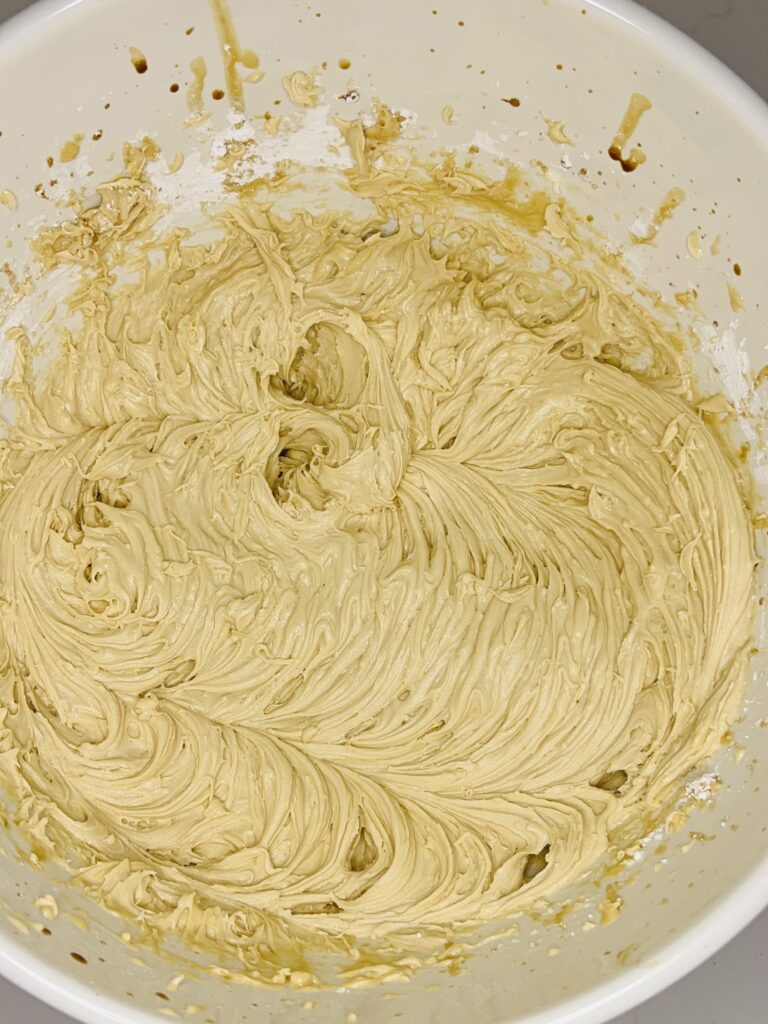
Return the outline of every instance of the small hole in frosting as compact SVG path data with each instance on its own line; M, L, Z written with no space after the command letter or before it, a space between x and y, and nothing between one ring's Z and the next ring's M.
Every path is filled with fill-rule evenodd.
M550 850L550 845L546 844L538 853L528 855L523 871L523 884L528 883L544 870L548 863L548 857Z
M628 773L624 770L620 769L605 772L594 784L595 787L609 792L618 792L626 783L628 779Z
M350 850L349 861L349 869L354 872L360 872L365 870L377 861L379 853L377 847L366 828L361 826Z

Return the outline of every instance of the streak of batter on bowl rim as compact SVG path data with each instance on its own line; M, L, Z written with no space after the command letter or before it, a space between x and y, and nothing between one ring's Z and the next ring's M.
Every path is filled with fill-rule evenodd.
M478 928L539 907L613 851L635 842L673 806L687 776L715 751L741 703L751 636L754 554L751 523L735 459L699 407L684 341L618 288L577 230L579 219L562 201L529 189L518 171L494 182L452 158L432 167L388 153L398 120L382 107L375 124L345 126L357 166L335 176L367 213L300 206L281 214L275 201L296 188L290 173L231 194L207 243L159 223L163 210L145 173L152 145L128 147L124 174L99 188L100 202L37 236L41 266L75 265L80 278L68 301L76 322L42 381L32 371L36 339L15 328L16 364L8 385L17 413L0 446L0 768L38 855L56 855L102 905L148 928L238 958L244 975L262 984L317 984L316 955L337 953L335 978L353 984L406 976L471 944Z

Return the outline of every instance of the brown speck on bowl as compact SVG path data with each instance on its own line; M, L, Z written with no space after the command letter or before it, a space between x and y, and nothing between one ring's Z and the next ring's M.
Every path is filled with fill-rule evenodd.
M130 47L131 61L137 73L142 75L146 73L148 69L148 63L146 57L141 51L134 47Z

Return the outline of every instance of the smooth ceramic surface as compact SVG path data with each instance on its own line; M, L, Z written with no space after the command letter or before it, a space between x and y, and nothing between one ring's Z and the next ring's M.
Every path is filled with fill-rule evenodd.
M556 167L554 184L577 199L617 244L626 243L628 227L655 208L672 185L685 187L687 200L650 251L634 256L636 272L668 297L694 284L709 315L732 348L744 337L755 370L767 360L760 219L768 165L768 118L762 104L731 75L689 43L628 4L521 1L516 4L444 2L435 16L431 3L370 5L363 20L353 3L284 4L267 18L245 0L232 3L243 43L258 50L269 76L248 98L251 111L264 111L280 93L280 74L328 61L328 92L338 93L350 77L364 94L416 111L430 144L464 146L490 137L501 152L525 164L538 159ZM581 932L582 916L555 928L529 927L518 940L501 941L472 960L461 978L428 972L409 985L385 991L313 993L312 1020L322 1024L355 1012L361 1022L463 1020L598 1024L650 995L704 959L748 921L768 901L768 796L759 785L768 764L768 732L756 724L768 715L764 664L756 660L756 674L736 737L746 756L723 755L719 768L725 784L714 807L701 812L689 827L717 841L691 844L683 834L664 856L648 853L626 893L624 911L613 926ZM86 0L79 4L45 4L0 34L0 86L25 100L4 115L1 187L13 188L20 201L18 213L0 227L19 242L46 209L33 190L44 171L45 156L78 132L104 131L100 143L83 147L98 177L109 173L108 154L125 139L150 131L171 150L187 142L167 90L171 80L185 81L189 59L203 52L211 69L219 67L210 16L204 0L169 0L160 8L149 0ZM0 891L12 918L0 917L0 970L18 984L84 1021L159 1021L192 1005L204 1008L189 1018L224 1024L241 1020L283 1020L302 1014L306 993L265 993L216 980L192 979L169 991L174 966L131 948L114 935L123 925L97 913L51 874L24 868L7 842ZM623 175L604 153L632 91L643 91L655 104L638 134L650 159L636 175ZM44 937L27 925L35 897L54 890L64 911ZM710 242L721 234L721 256L695 260L685 242L695 228ZM734 259L743 266L744 309L735 318L726 289ZM564 121L576 147L557 147L547 136L543 116ZM139 80L127 57L129 44L145 50L151 71ZM438 114L446 103L456 108L456 126L446 126ZM340 56L353 61L349 74L334 70ZM500 102L511 94L522 99L518 110Z

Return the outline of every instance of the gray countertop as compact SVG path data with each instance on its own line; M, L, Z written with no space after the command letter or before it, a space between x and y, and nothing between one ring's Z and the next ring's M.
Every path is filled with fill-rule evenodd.
M765 1019L768 1002L768 911L765 911L745 930L710 961L657 997L616 1019L612 1024L686 1024L689 1020L701 1024L756 1024ZM768 61L765 50L768 39L768 0L640 0L645 6L661 15L691 36L729 65L760 94L768 98ZM67 1024L69 1018L51 1009L14 987L10 982L0 979L0 1021L24 1021L28 1024ZM0 0L0 21L27 6L30 0Z

